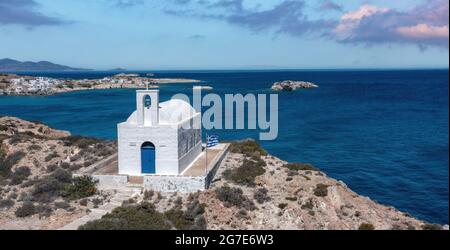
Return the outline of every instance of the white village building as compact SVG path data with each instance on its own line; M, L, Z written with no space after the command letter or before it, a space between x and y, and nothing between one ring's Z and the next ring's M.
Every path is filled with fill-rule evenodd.
M201 115L186 101L175 99L160 103L159 100L159 90L136 90L136 109L125 122L118 124L118 166L119 174L132 176L153 175L180 175L187 169L202 152L201 119Z

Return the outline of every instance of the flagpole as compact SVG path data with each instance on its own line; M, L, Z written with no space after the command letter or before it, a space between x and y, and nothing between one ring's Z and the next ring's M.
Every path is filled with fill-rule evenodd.
M207 133L206 136L206 140L205 155L205 175L207 178L207 171L208 163L207 159L208 155L207 156L208 145L209 137Z

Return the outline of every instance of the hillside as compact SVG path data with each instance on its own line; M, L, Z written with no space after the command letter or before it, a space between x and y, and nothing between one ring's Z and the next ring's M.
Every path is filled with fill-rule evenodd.
M192 194L166 193L145 190L123 197L123 204L98 220L90 221L79 229L299 229L325 230L386 229L404 230L421 229L442 229L440 225L428 224L392 207L379 204L367 197L361 196L351 190L342 182L333 179L310 164L288 163L270 155L256 143L251 141L232 142L230 152L223 161L211 185L210 189ZM95 183L87 176L75 177L71 175L113 154L117 149L114 142L76 136L72 136L69 132L56 130L38 122L30 122L12 117L0 117L0 229L58 229L77 219L87 215L100 206L107 206L117 195L117 191L100 191L95 187Z
M255 153L246 146L238 148L231 153L219 171L215 181L210 190L201 194L199 199L206 204L207 210L205 214L210 229L295 229L318 230L392 229L421 229L429 225L389 206L381 205L367 197L360 196L347 187L345 183L331 178L321 171L310 164L294 163L288 163L270 155ZM229 199L230 195L240 197L239 199Z
M28 71L26 72L35 71L41 71L39 72L46 71L87 71L88 69L77 68L73 68L68 66L61 65L46 61L32 62L29 61L23 62L7 58L3 59L0 59L0 72L19 72Z
M351 190L342 182L334 180L310 164L288 163L269 155L253 141L233 142L231 152L220 166L216 176L208 190L189 195L176 193L161 193L150 191L142 192L140 196L136 196L100 219L92 221L79 228L84 230L93 229L169 229L256 230L278 229L287 230L401 230L443 229L440 225L434 225L419 220L392 207L379 204L367 197L361 196Z
M0 229L56 229L89 212L91 208L97 206L110 196L109 193L96 190L95 185L89 178L81 177L73 177L72 173L108 156L117 150L114 142L101 141L96 139L76 136L72 136L69 132L56 130L38 122L30 122L12 117L0 117Z

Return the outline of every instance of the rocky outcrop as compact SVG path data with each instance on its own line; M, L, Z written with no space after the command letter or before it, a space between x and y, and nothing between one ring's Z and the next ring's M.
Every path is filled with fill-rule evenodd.
M111 196L103 191L82 201L74 198L69 198L64 194L66 185L70 185L73 174L103 159L116 152L116 146L114 142L78 136L73 136L68 132L53 129L39 122L31 122L12 117L0 117L0 229L53 229L58 228L88 213L90 209L100 205Z
M305 89L312 88L316 88L319 86L318 85L308 82L300 81L296 81L286 80L288 81L277 82L272 85L271 89L277 91L294 91L298 89Z
M403 230L412 229L423 229L431 226L430 225L390 206L382 205L368 198L355 193L342 182L329 177L324 173L307 164L290 164L270 155L262 156L259 165L264 165L264 173L255 177L254 183L248 181L246 185L237 183L228 177L227 169L234 169L242 167L250 158L257 159L257 156L249 157L239 153L230 153L219 169L210 189L200 194L200 201L206 204L207 209L205 214L209 229L295 229L322 230L397 229ZM221 189L226 186L242 190L242 195L253 202L255 208L228 204L218 199L216 190ZM248 171L240 171L241 176Z
M193 200L198 200L201 209L194 214L200 214L204 219L207 229L216 230L264 230L277 229L286 230L290 229L299 230L367 230L380 229L395 230L448 229L448 226L433 225L417 219L408 214L389 206L382 205L368 198L355 193L342 182L329 177L318 169L309 164L293 163L288 163L270 155L255 143L246 141L231 144L229 153L220 166L217 173L208 190L193 194L177 193L159 193L155 194L150 190L133 197L132 204L124 204L121 209L112 214L89 225L91 229L114 229L121 226L110 220L120 213L132 214L140 206L150 203L158 212L160 217L166 220L173 220L174 211L179 215L177 220L190 224L193 219L185 221L182 216L191 206ZM141 225L137 223L132 229L158 228L157 224ZM154 212L142 216L152 218ZM176 223L175 227L179 226L184 223ZM126 219L134 221L135 217ZM152 195L145 195L148 191Z
M192 218L201 214L208 229L309 229L318 230L393 229L397 230L424 229L448 229L448 226L432 225L413 217L390 206L386 206L354 192L342 182L329 177L323 172L309 164L288 163L268 154L254 142L246 141L231 144L230 152L222 162L209 189L195 194L201 213L191 207L193 194L141 192L135 192L128 203L137 204L146 201L154 205L155 209L172 219L182 210L185 215L194 212L187 217ZM63 170L78 173L82 169L109 156L117 150L114 142L107 142L90 138L71 136L69 132L56 130L38 122L30 122L11 117L0 117L0 229L54 229L59 228L87 215L91 211L115 199L113 193L99 193L88 199L76 201L67 200L53 194L53 189L58 187L58 180L64 177ZM25 207L24 202L34 201L36 213L25 217L18 217L16 211ZM36 187L40 187L40 192L36 194ZM125 201L127 197L119 197Z

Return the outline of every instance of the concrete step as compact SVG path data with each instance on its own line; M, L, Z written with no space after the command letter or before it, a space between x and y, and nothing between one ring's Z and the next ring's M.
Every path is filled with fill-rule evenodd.
M123 202L131 198L133 195L141 193L142 189L141 187L122 187L116 191L118 192L109 200L109 202L97 208L91 209L89 214L86 215L59 229L62 230L75 230L81 225L83 225L89 221L100 219L104 215L110 212L114 209L121 206Z

